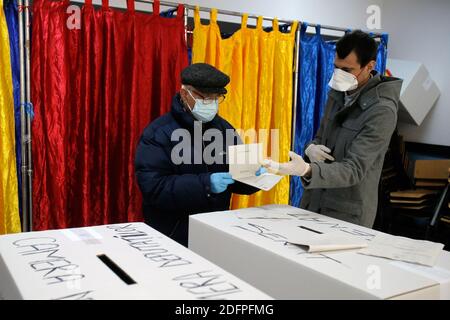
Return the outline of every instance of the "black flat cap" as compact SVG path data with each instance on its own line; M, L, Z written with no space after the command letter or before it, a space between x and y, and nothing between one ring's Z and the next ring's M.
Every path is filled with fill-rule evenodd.
M230 81L229 76L212 66L208 64L204 63L196 63L187 67L182 71L181 76L182 84L186 85L190 85L202 93L212 93L223 94L227 93L226 86Z

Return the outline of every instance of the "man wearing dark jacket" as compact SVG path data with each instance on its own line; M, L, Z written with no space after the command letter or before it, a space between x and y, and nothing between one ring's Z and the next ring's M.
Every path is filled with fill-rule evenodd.
M301 204L302 208L339 219L371 228L375 220L378 197L378 185L385 155L392 135L397 123L397 109L402 80L395 78L387 78L374 71L377 49L376 42L367 34L358 30L346 35L337 42L334 74L330 82L331 89L328 96L327 106L318 131L314 139L305 146L306 160L291 151L291 162L281 164L268 160L265 166L282 174L301 176L305 190Z
M224 99L225 87L230 81L229 77L211 65L199 63L185 68L181 75L183 86L173 99L171 111L155 120L145 129L138 145L135 160L135 167L138 184L143 196L143 208L146 223L187 247L188 233L188 218L190 214L215 211L228 210L232 193L251 194L259 190L233 180L228 172L227 155L228 146L242 143L235 130L227 121L217 115L218 105Z

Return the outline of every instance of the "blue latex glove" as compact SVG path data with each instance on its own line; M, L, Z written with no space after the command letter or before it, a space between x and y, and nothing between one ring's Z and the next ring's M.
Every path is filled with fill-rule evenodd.
M232 178L231 174L224 172L226 173L213 173L210 177L211 191L214 193L221 193L225 191L230 184L234 183L234 181Z
M263 174L268 172L266 168L262 167L261 167L256 171L255 175L258 176L262 175Z

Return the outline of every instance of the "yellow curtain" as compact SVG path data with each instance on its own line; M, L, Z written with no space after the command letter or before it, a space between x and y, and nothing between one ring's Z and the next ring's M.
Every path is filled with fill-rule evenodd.
M10 57L9 35L5 16L3 8L3 1L0 1L0 234L19 232L21 231L18 203L18 187L15 157L14 114L12 75Z
M228 92L226 99L220 106L219 113L237 129L242 129L245 134L241 136L245 143L262 142L265 147L266 155L278 161L287 161L291 143L291 133L295 32L297 28L297 21L292 25L290 33L280 33L276 18L273 23L273 31L267 32L263 30L262 17L258 18L256 29L247 27L248 14L243 15L241 28L229 38L222 39L217 21L217 9L211 9L210 21L208 25L201 24L198 7L194 13L193 63L204 62L213 65L230 76L231 80L227 88ZM289 177L284 177L278 185L268 192L259 192L251 196L233 195L231 207L233 209L276 203L286 205L289 201ZM279 130L271 135L271 129Z

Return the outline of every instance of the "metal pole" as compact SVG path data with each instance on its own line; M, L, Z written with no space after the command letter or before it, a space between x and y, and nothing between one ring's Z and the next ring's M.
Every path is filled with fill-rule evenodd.
M27 186L28 190L27 194L28 214L28 231L32 231L33 227L32 214L32 164L31 141L31 116L28 112L25 114L26 124L26 142L27 164ZM25 8L24 12L25 20L25 74L26 80L25 95L26 103L31 104L31 93L30 86L31 82L30 69L30 11L30 0L25 0Z
M300 34L301 26L300 22L297 27L296 34L295 48L294 55L295 62L294 77L293 103L292 118L291 144L291 150L294 151L295 149L295 144L296 122L297 115L298 93L298 82L299 68L300 38L301 32ZM290 194L289 201L292 206L292 191L290 187Z
M21 202L22 206L22 231L24 232L29 231L28 207L27 202L28 199L27 194L27 165L26 144L26 140L25 95L25 82L26 84L25 75L24 50L24 29L23 20L24 16L23 5L23 0L18 0L18 13L19 35L19 50L20 72L20 110L21 132L21 162L22 184L21 186L22 196Z
M298 83L299 65L299 61L300 39L300 33L301 25L299 24L296 31L296 35L295 52L294 51L295 57L294 84L293 110L292 115L293 120L292 121L292 129L291 150L294 150L295 144L295 136L296 124L297 108L298 98L297 100L298 92Z
M220 14L241 17L243 13L242 12L232 11L228 10L218 9L218 13ZM286 23L291 24L295 21L293 20L289 20L277 19L280 23ZM205 7L199 7L199 11L207 12L211 12L211 8ZM276 19L276 17L262 16L263 20L270 21L272 21ZM260 15L250 14L249 13L248 18L252 18L257 19ZM187 4L186 7L190 9L194 10L196 6L190 5ZM138 0L137 1L145 2L147 1ZM166 2L168 3L164 5L169 5L170 2ZM160 3L163 4L163 2Z

